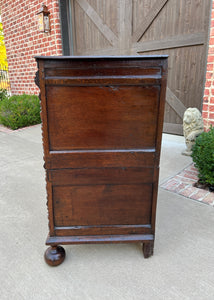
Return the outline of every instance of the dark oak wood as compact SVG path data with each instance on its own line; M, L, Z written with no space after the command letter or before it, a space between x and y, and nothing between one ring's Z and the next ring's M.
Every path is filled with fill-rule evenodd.
M44 255L46 263L51 266L57 266L63 262L65 258L65 251L63 247L59 246L51 246L45 251L45 255Z
M145 257L152 256L155 233L155 222L161 141L166 88L167 66L167 56L132 57L37 57L39 72L39 84L41 92L42 124L44 155L46 173L49 226L49 235L45 244L52 246L46 251L45 258L47 263L51 265L60 264L64 258L63 249L56 247L61 244L98 243L144 242L143 252Z
M55 245L62 244L66 245L73 244L89 244L110 243L125 243L129 242L134 243L143 241L145 242L154 240L154 235L150 234L127 234L125 235L91 235L83 236L85 235L77 236L66 236L60 237L62 236L52 237L48 237L47 240L46 244L49 245Z
M153 255L154 244L154 240L150 241L148 241L143 243L143 252L144 258L148 258Z
M70 236L79 236L79 234L81 234L85 236L92 235L96 235L96 236L105 234L106 235L119 235L144 234L151 234L152 230L151 224L146 224L142 225L99 225L99 227L96 225L88 225L90 226L79 225L64 227L55 227L55 232L57 236L64 236L64 230L66 230L67 235Z
M108 184L102 185L97 185L95 181L92 185L70 186L54 186L53 191L54 224L58 227L62 226L85 225L98 225L146 224L150 224L151 213L152 191L152 184L142 184L136 185L129 183L129 185Z

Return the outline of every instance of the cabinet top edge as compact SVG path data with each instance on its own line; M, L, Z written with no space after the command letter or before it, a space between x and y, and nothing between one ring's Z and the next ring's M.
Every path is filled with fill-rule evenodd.
M64 60L68 59L75 60L133 60L142 60L164 59L168 59L169 55L143 55L139 56L35 56L33 57L37 60Z

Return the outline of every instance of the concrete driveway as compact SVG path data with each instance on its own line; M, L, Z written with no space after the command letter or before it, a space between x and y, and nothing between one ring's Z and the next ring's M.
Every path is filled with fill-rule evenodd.
M95 300L132 300L157 300L214 299L214 208L205 204L197 202L159 188L156 237L154 256L146 260L143 256L140 244L118 244L65 246L67 256L63 264L55 268L47 266L43 259L43 255L46 248L45 243L48 230L45 183L43 164L40 125L22 130L11 132L0 132L0 232L1 236L0 257L0 299L13 299L20 300L31 299L46 300L50 299ZM161 162L160 182L163 182L191 163L191 158L179 155L184 147L183 137L164 135Z

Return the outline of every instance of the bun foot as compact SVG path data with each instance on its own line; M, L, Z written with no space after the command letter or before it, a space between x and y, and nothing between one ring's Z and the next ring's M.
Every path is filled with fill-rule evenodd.
M51 266L57 266L61 264L64 261L65 257L65 251L63 247L59 246L50 246L45 252L44 257L47 264Z
M143 245L143 249L142 247L144 258L148 258L153 255L154 243L154 241L150 241L148 242L144 242Z

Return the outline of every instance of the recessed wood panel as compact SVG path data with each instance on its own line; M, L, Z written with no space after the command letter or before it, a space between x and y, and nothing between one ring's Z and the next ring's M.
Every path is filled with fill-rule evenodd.
M57 186L53 187L53 196L54 222L55 226L93 225L115 225L138 224L151 224L151 218L152 184L144 184L140 185L104 185L82 186Z
M121 168L138 167L150 167L159 165L159 159L157 159L156 153L155 149L148 149L148 151L124 150L125 151L120 150L116 151L115 150L97 151L77 151L67 151L69 152L53 151L51 152L50 157L47 162L47 166L52 169L56 169L61 168L65 169L70 168L96 168L117 167Z
M49 129L50 150L98 149L137 149L153 147L155 146L157 116L159 101L159 86L146 87L142 86L119 86L75 87L51 86L47 88L47 98Z
M152 231L151 224L145 224L141 225L107 225L83 226L79 225L77 226L55 227L55 232L56 236L65 236L63 235L70 236L91 235L108 235L108 234L113 236L118 234L122 234L126 235L131 234L135 235L138 234L148 234L148 235L153 233Z
M148 168L126 168L100 168L96 169L92 168L74 169L48 170L48 177L52 184L61 186L66 185L96 185L101 184L99 185L108 184L135 184L148 183L153 181L153 172L154 172L152 167Z
M59 77L83 77L81 78L92 76L132 76L139 76L143 74L144 76L149 75L150 77L154 75L161 75L161 67L143 67L139 64L142 62L137 62L136 65L131 68L128 64L119 65L117 62L114 67L109 67L104 63L94 63L94 67L92 69L90 65L88 66L83 67L80 65L75 66L74 62L70 67L67 63L61 68L54 67L46 70L46 78Z

